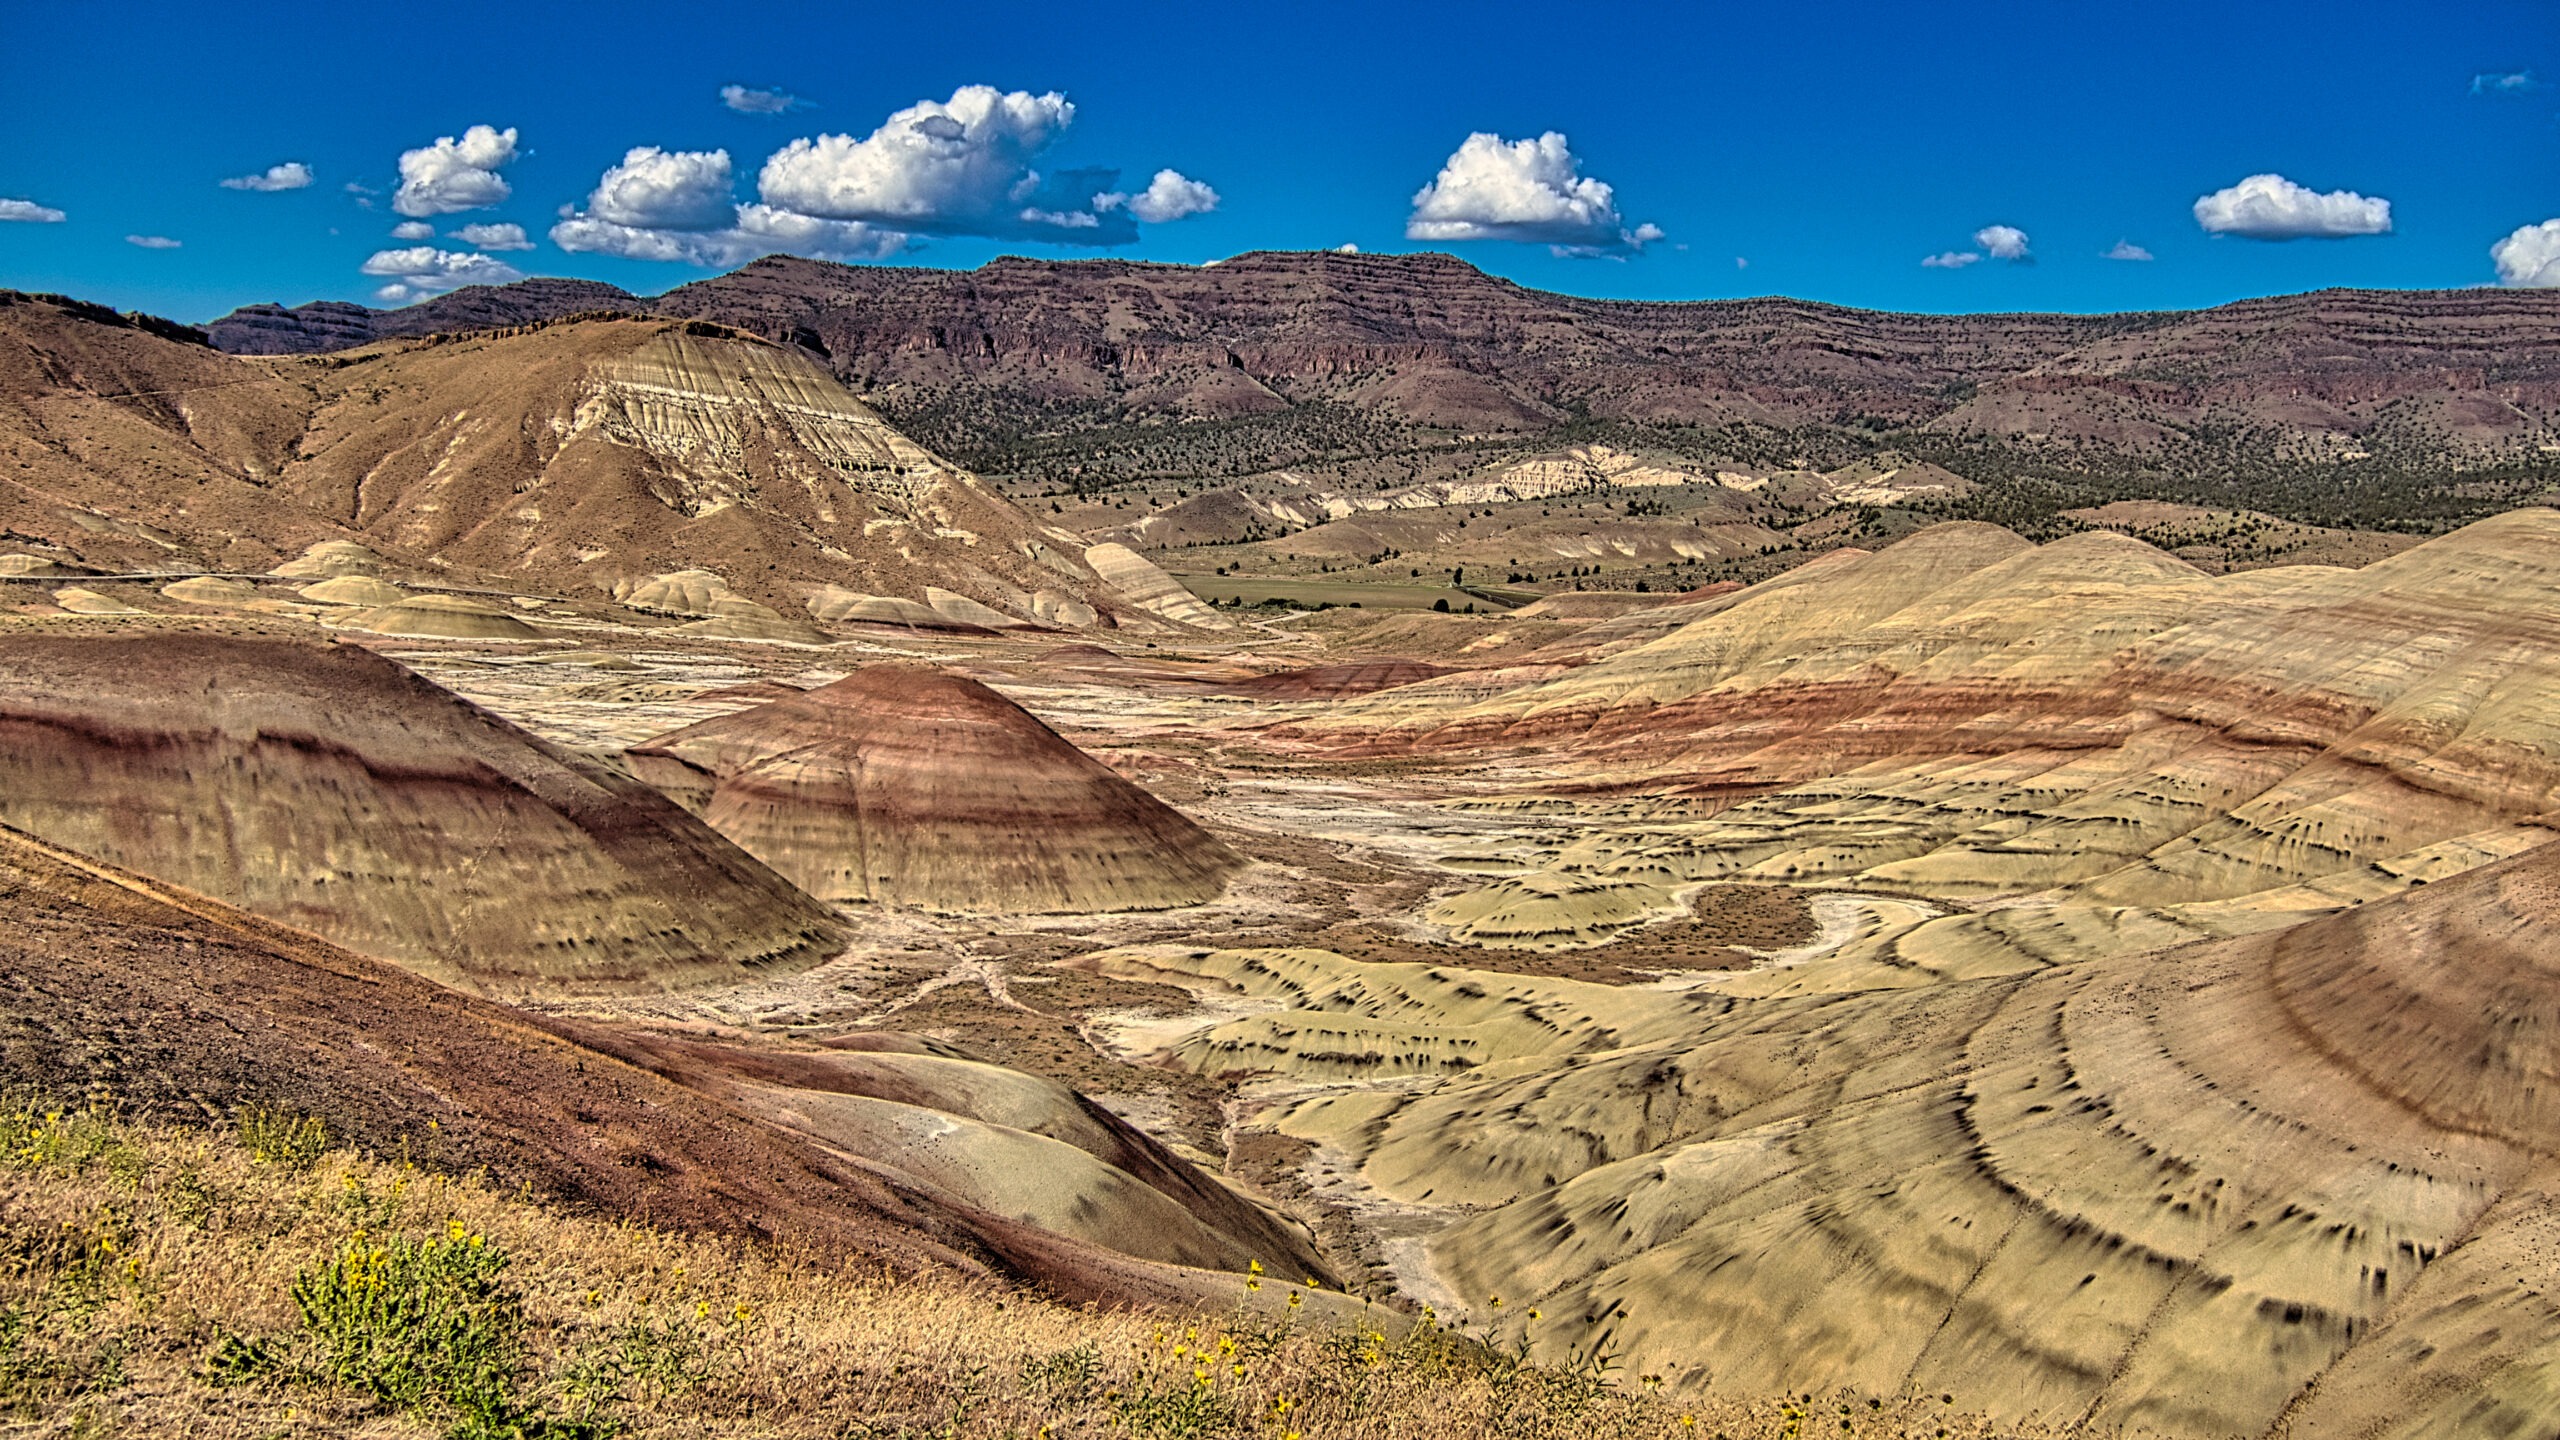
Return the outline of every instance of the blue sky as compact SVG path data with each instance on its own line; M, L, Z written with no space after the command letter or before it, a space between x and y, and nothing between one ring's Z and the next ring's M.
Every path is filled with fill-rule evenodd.
M2560 15L2550 3L2145 4L1215 5L493 5L451 0L440 6L19 4L0 17L0 211L36 217L0 224L0 283L203 320L241 303L419 294L498 265L655 291L709 274L764 243L893 255L890 263L969 267L1001 253L1200 262L1255 248L1443 249L1526 285L1597 296L1697 299L1780 293L1862 306L1933 311L2174 308L2325 286L2454 287L2494 282L2491 244L2560 212ZM393 238L402 155L480 125L513 131L499 204L456 157L414 191L428 239ZM2257 174L2302 187L2223 203L2221 235L2199 224L2196 201ZM803 103L780 114L738 114L720 99L730 84L786 91ZM984 124L943 105L969 85L1023 93ZM921 125L945 126L951 171L909 172ZM309 167L311 184L263 191L220 185L288 162ZM589 193L636 146L659 148L611 203ZM479 249L455 231L516 224L534 249ZM810 150L778 177L765 161L793 141L835 135ZM566 208L588 220L564 251L549 237ZM711 265L625 258L650 249L712 259ZM2559 225L2514 263L2560 252ZM2343 238L2249 238L2307 225ZM2104 259L2121 241L2153 259Z

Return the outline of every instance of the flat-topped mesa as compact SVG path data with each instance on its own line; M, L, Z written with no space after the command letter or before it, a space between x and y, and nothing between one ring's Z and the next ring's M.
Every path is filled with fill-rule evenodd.
M284 638L195 634L156 629L119 634L23 634L0 637L0 820L70 848L322 935L452 985L502 996L632 993L739 980L763 968L813 965L841 947L844 922L652 789L556 748L365 649Z
M671 732L629 752L633 767L743 847L818 897L977 912L1077 913L1178 907L1214 900L1242 861L1193 822L1087 755L1026 711L974 680L920 667L876 666L809 693Z

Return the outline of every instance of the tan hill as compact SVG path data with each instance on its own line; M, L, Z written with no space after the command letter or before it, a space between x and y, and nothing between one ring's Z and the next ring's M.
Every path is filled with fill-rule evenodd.
M2537 844L2536 820L2560 797L2560 751L2541 719L2560 676L2560 515L2533 509L2483 522L2355 572L2303 566L2213 578L2126 537L2091 533L2037 548L1993 527L1945 526L1874 554L1847 553L1755 587L1665 612L1688 620L1669 633L1548 681L1459 706L1391 691L1288 731L1357 753L1525 752L1674 797L1638 816L1592 807L1592 830L1559 865L1588 879L1640 887L1731 878L1887 888L1995 906L1875 941L1873 984L1996 969L2267 924L2443 875Z
M0 371L0 523L36 558L111 570L263 572L327 547L370 554L369 572L572 596L605 596L673 574L706 571L740 597L789 616L833 589L915 599L935 588L1017 623L1162 625L1160 597L1127 597L1118 586L1171 584L1141 561L1104 580L1073 536L1043 529L1009 501L894 430L801 352L684 321L604 318L392 343L322 360L241 360L49 300L10 296L0 310L9 355Z
M1066 912L1164 908L1206 902L1220 893L1240 860L1194 823L1079 750L1018 706L974 680L920 667L872 666L815 691L674 731L630 752L637 771L701 813L716 828L819 897L983 912Z
M0 821L126 868L194 889L460 987L504 996L640 992L724 982L827 960L849 936L842 920L650 788L536 738L367 650L274 636L223 636L104 621L88 632L26 628L0 637Z

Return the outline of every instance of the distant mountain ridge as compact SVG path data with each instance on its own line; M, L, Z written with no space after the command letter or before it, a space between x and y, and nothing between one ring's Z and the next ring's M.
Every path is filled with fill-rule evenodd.
M504 286L472 286L404 308L383 310L343 301L317 301L289 308L274 304L246 305L205 326L216 348L242 355L311 354L353 348L385 339L528 323L586 311L647 312L650 302L610 284L575 279L535 278Z
M2301 490L2305 509L2361 486L2382 514L2479 514L2476 501L2416 503L2451 470L2547 465L2560 435L2560 291L2327 291L2185 311L2092 315L1898 315L1780 298L1683 302L1592 300L1525 289L1446 255L1369 256L1326 253L1253 253L1208 266L1002 258L969 272L772 258L644 300L609 286L550 280L452 294L396 313L333 305L242 310L210 327L222 348L331 349L390 334L511 323L579 309L622 307L717 321L808 350L909 434L985 473L1027 475L1078 485L1149 476L1240 476L1402 455L1401 482L1472 471L1505 450L1596 438L1709 463L1843 465L1886 445L1994 486L1979 517L2014 525L2035 511L2135 497L2219 504L2211 483ZM2051 498L2000 486L2011 480L2081 487Z
M1593 300L1524 288L1445 255L1372 256L1260 251L1210 266L1001 258L973 271L839 264L777 256L646 299L602 282L544 279L465 289L396 311L334 302L242 308L208 326L216 346L234 353L316 353L389 337L520 323L596 308L712 319L822 351L847 381L904 398L938 398L961 386L1010 380L1058 399L1094 398L1116 380L1124 406L1198 418L1282 408L1293 400L1343 397L1420 421L1536 429L1580 410L1627 419L1698 423L1710 419L1984 421L1981 386L2033 375L2021 395L2095 389L2127 399L2192 403L2217 380L2204 367L2223 361L2229 382L2282 374L2306 385L2314 408L2352 407L2441 385L2478 394L2483 408L2560 406L2560 296L2513 290L2308 292L2198 310L2103 314L1910 315L1779 298L1677 302ZM1381 384L1415 365L1434 372L1428 383ZM1019 371L1050 366L1041 383Z

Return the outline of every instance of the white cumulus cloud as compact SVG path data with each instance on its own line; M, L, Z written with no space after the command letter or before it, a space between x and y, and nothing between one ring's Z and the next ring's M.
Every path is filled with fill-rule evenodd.
M520 225L512 223L475 223L463 226L451 233L453 237L480 250L491 251L522 251L536 248Z
M39 223L61 223L67 218L64 211L23 199L0 198L0 222Z
M272 166L264 172L221 179L219 183L224 188L260 192L275 192L306 188L314 182L314 173L308 165L301 162L284 162Z
M1168 168L1157 171L1146 190L1132 196L1109 193L1095 197L1095 208L1104 210L1124 202L1136 220L1149 224L1166 223L1215 210L1220 198L1212 187Z
M1639 251L1664 233L1651 223L1628 227L1608 183L1582 174L1565 135L1550 131L1536 138L1509 142L1490 132L1470 133L1432 181L1415 194L1404 232L1409 239L1428 241L1504 240L1547 244L1561 254L1593 255Z
M2193 210L2199 225L2208 232L2257 239L2338 238L2388 233L2392 227L2390 201L2345 190L2319 193L2272 172L2250 176L2234 185L2196 199Z
M393 227L390 233L393 238L410 241L430 240L434 238L436 233L434 225L424 221L405 221Z
M432 245L378 251L363 263L360 273L392 281L376 291L376 298L397 304L471 285L501 285L524 279L523 273L507 263L484 254L445 250Z
M2148 262L2155 258L2152 252L2142 246L2120 239L2114 246L2102 254L2101 258L2113 261L2134 262Z
M731 156L724 150L705 152L671 152L643 145L629 150L621 162L606 171L589 197L585 213L609 223L630 227L699 230L718 228L732 222L734 206Z
M1984 258L1978 251L1948 251L1924 257L1920 262L1923 267L1931 268L1958 269L1978 263Z
M1355 255L1361 253L1356 243L1347 242L1334 248L1334 253L1349 255Z
M182 242L174 238L156 235L129 234L124 237L127 243L140 248L156 250L169 250L181 248Z
M832 260L879 259L898 252L908 244L908 235L855 222L822 219L764 204L738 205L733 198L732 162L726 151L672 152L637 146L600 178L583 211L573 212L550 230L551 240L563 250L714 267L733 266L766 254L785 253Z
M1973 242L1992 258L2011 261L2022 261L2030 258L2029 239L2026 233L2016 227L2000 224L1995 224L1976 231Z
M2521 227L2492 246L2491 255L2501 285L2523 288L2560 288L2560 218Z
M2518 95L2532 92L2542 87L2530 70L2510 72L2486 72L2473 75L2470 88L2473 95Z
M762 88L730 83L721 88L720 97L725 106L733 111L749 114L782 114L805 104L799 97L779 88Z
M481 123L468 128L460 138L441 137L428 146L406 151L398 158L401 180L392 205L401 215L420 218L494 206L510 198L511 188L498 171L517 157L518 132L513 126L502 131Z
M1136 236L1135 199L1115 190L1116 169L1070 168L1043 173L1035 163L1074 121L1075 106L1058 93L1001 92L988 85L958 88L948 101L922 101L898 111L864 139L841 133L796 140L767 159L758 178L760 199L781 211L909 233L1048 240L1081 245L1123 244ZM1174 189L1165 198L1175 209L1202 196Z

